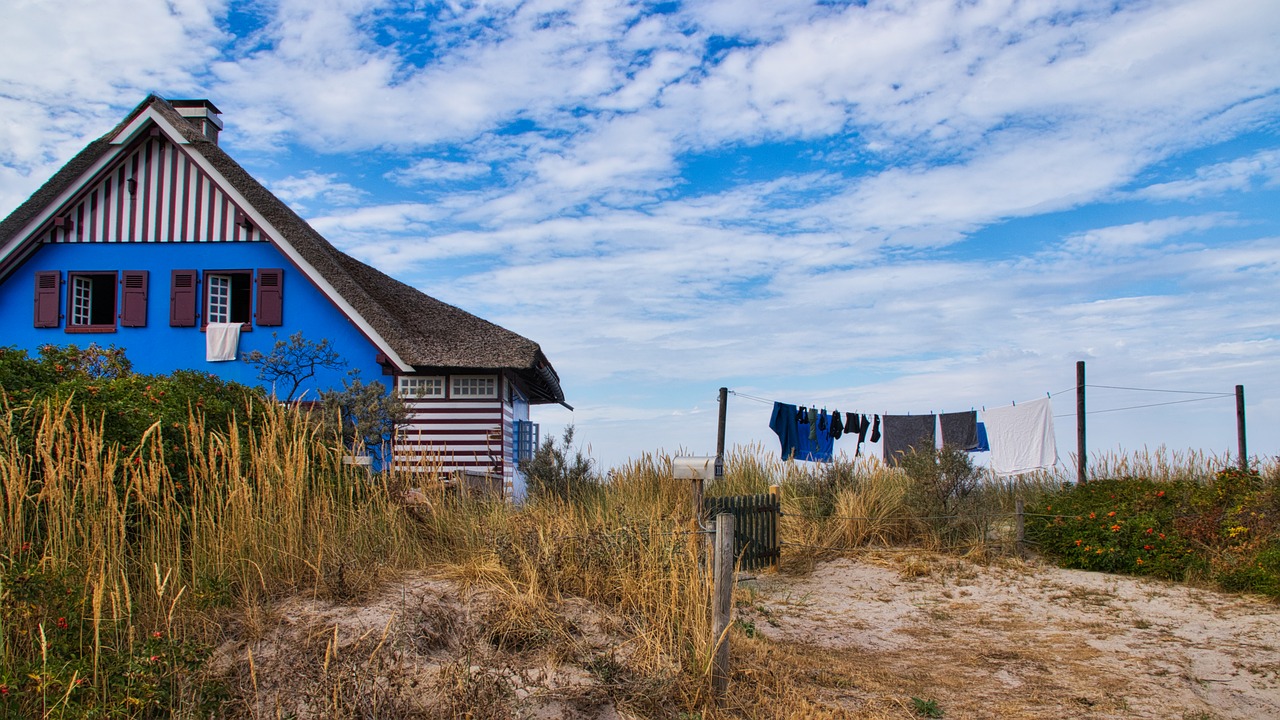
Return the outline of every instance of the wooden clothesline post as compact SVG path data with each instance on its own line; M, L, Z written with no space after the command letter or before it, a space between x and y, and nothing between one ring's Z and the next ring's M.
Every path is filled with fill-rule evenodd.
M1078 361L1076 365L1076 378L1077 382L1076 395L1077 443L1077 479L1080 484L1087 482L1087 470L1086 419L1085 361Z
M1238 446L1238 461L1239 469L1243 472L1249 472L1246 437L1244 386L1237 384L1235 388Z
M728 389L722 386L719 390L719 409L717 439L715 476L717 479L723 476L724 453L725 447L727 404Z

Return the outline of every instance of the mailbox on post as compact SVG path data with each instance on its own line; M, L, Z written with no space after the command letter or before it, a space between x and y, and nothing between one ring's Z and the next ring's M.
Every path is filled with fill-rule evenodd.
M695 518L700 518L702 514L703 495L704 483L717 477L718 458L714 456L685 456L672 458L674 479L691 480L693 512Z
M716 468L717 460L716 456L685 456L673 458L673 477L677 479L700 480L714 480L716 476Z

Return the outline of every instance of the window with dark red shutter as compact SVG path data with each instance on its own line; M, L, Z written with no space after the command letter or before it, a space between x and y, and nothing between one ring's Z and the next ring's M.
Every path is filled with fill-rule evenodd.
M85 333L113 332L117 329L118 293L118 271L70 271L68 275L66 332Z
M138 271L123 271L121 283L122 287L122 294L120 320L123 327L142 327L146 326L148 279L148 271L140 270Z
M260 326L282 326L282 310L283 302L282 289L283 269L258 269L257 321Z
M174 327L194 327L196 323L196 312L198 296L197 291L198 272L194 270L174 270L171 274L171 288L170 325Z
M61 271L42 271L35 273L34 313L34 328L51 328L60 326Z

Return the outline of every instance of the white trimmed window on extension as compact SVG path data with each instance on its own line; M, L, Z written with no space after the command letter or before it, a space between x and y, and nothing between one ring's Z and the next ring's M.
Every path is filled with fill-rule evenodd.
M404 398L445 398L445 382L443 376L400 376L398 380L398 394Z
M497 398L497 379L492 376L452 376L450 393L452 398Z

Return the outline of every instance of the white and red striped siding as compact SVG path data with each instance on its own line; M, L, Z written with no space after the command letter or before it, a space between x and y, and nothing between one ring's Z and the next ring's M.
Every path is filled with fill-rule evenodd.
M405 402L407 419L398 426L394 452L394 464L401 469L412 469L439 463L441 472L473 470L500 473L505 477L512 471L506 458L510 458L509 406L500 399L468 400L417 399L409 398Z
M70 227L53 227L45 241L59 243L106 242L208 242L266 241L260 229L236 223L243 212L180 147L164 136L144 138L110 171L81 193L60 215L73 221ZM128 191L130 179L136 182L132 194Z
M513 497L515 464L512 460L515 456L515 439L514 424L515 416L513 404L502 402L503 416L502 424L503 436L503 453L504 461L502 469L504 496L509 498Z

